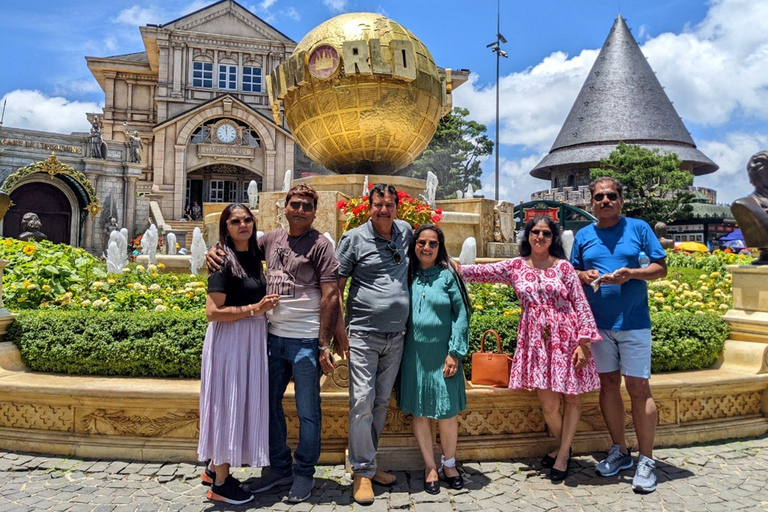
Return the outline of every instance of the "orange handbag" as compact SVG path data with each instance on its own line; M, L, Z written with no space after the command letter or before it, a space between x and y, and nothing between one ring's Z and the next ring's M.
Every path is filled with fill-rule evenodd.
M480 352L472 353L472 360L471 381L473 385L484 385L507 388L509 384L512 356L508 354L502 353L502 345L501 340L497 332L493 330L487 330L482 334ZM485 352L485 338L490 332L496 337L498 353L490 352Z

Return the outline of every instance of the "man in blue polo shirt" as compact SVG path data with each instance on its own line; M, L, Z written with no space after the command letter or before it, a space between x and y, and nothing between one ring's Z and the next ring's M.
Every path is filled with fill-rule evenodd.
M399 199L396 188L391 185L378 184L369 193L370 220L363 225L349 231L340 239L337 251L339 263L339 292L343 295L347 279L351 279L347 300L346 327L339 321L335 336L336 342L349 353L350 410L349 415L349 460L354 473L353 499L360 504L371 504L374 500L372 482L382 485L393 485L396 477L377 468L376 454L394 384L399 368L403 350L405 329L410 307L410 297L408 287L408 250L412 237L412 229L406 221L396 220Z
M624 407L620 389L622 374L632 405L632 415L638 442L639 455L632 487L635 492L644 493L653 492L656 487L655 465L652 454L657 418L657 412L649 384L651 372L651 328L646 281L666 277L666 254L646 221L619 216L623 206L623 186L618 180L603 177L590 183L591 205L598 222L578 231L574 241L571 260L583 285L603 341L593 345L593 355L601 383L600 400L601 410L613 443L608 456L596 466L597 475L611 476L634 465L625 437ZM649 256L650 264L641 262L641 252ZM599 278L599 286L589 286Z

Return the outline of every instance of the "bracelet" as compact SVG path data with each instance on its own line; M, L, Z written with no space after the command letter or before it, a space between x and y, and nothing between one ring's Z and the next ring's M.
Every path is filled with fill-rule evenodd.
M251 317L255 315L254 314L253 305L250 305L249 308L250 315Z
M319 345L318 348L319 350L324 352L325 351L330 351L331 349L330 345Z

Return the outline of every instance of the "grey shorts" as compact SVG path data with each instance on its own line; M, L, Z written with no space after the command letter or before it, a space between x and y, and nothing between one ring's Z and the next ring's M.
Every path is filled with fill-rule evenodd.
M651 375L651 329L627 330L608 330L598 329L603 341L592 344L592 353L598 373L608 373L621 370L621 375L649 379Z

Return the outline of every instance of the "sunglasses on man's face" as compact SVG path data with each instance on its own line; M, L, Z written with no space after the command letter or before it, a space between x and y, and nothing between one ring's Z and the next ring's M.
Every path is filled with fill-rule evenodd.
M547 239L552 238L552 232L547 230L532 229L530 232L531 235L536 236L540 236L540 235Z
M430 248L435 249L439 246L439 242L434 240L428 240L420 239L416 241L416 243L419 247L424 247L428 244Z
M227 221L229 225L234 226L238 226L242 224L249 225L251 225L254 221L255 220L251 217L246 217L242 218L234 218L230 219Z
M296 201L290 201L289 206L294 210L299 211L300 209L308 213L314 211L314 204L310 202Z
M611 192L606 194L602 193L598 193L594 195L594 200L598 202L601 202L606 197L611 201L616 201L618 198L618 194L616 193Z

